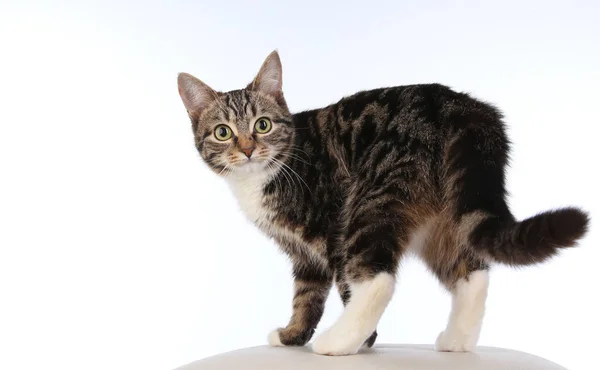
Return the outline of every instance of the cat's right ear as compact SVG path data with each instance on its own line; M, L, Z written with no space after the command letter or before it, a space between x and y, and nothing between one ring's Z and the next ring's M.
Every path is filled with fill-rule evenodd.
M218 98L218 93L201 81L188 73L180 73L178 76L178 90L184 105L189 114L192 119L198 119L203 110L205 109Z
M279 55L276 49L269 54L263 63L259 72L255 78L247 87L248 90L259 91L273 97L281 106L286 106L282 90L282 67Z

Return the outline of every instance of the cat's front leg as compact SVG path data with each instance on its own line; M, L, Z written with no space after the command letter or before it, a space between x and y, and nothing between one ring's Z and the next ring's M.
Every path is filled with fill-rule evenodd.
M343 221L344 226L339 243L333 249L344 256L336 269L336 281L343 283L340 290L345 306L343 313L332 326L315 339L312 345L313 351L318 354L336 356L356 354L366 344L372 344L378 323L393 295L396 281L395 276L400 259L406 248L409 239L408 226L410 220L399 211L394 216L390 210L399 210L398 196L380 192L381 186L370 186L360 183L357 192L351 194L343 213L348 219Z
M322 267L301 262L294 262L294 286L293 313L288 325L284 328L280 328L271 332L268 337L268 341L271 346L303 346L311 339L316 327L322 316L326 299L332 283L332 277L329 271L324 271Z

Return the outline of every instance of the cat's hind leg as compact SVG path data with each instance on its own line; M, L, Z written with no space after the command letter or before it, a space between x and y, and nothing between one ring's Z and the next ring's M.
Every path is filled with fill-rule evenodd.
M452 295L452 306L447 325L444 331L439 334L435 346L438 351L468 352L474 349L478 341L484 315L489 279L487 262L474 252L470 246L467 237L473 225L477 223L478 219L476 215L464 216L461 222L455 223L453 219L440 217L439 222L434 226L427 242L421 252L421 257L429 268Z
M434 347L439 351L460 352L471 352L476 346L478 341L484 315L488 284L488 270L477 270L470 272L467 276L459 278L452 288L452 307L446 328L439 334Z
M441 178L440 201L444 206L437 218L435 227L430 235L430 239L422 252L423 259L440 281L452 293L452 307L447 326L436 341L436 349L443 351L472 351L477 344L484 315L488 286L489 256L478 250L478 246L474 244L473 232L487 219L501 225L513 223L514 219L506 203L505 168L508 162L509 143L503 131L492 128L503 124L499 122L480 122L481 119L499 119L499 117L485 117L477 115L469 118L464 117L464 127L456 132L449 139L444 149L444 172Z

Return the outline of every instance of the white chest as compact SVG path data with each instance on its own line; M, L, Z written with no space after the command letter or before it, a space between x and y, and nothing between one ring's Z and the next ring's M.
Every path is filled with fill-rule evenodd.
M237 200L242 211L249 220L250 221L260 227L262 225L269 222L273 213L264 206L262 189L268 179L264 176L257 175L240 178L232 179L229 184Z
M237 200L242 211L248 219L269 236L277 239L286 241L293 249L287 251L296 254L300 254L305 256L319 266L327 266L327 261L325 257L325 246L324 241L313 241L313 243L308 243L303 239L299 230L293 230L276 224L274 221L276 215L274 211L265 206L264 198L262 190L269 178L256 175L233 179L229 181L230 186Z

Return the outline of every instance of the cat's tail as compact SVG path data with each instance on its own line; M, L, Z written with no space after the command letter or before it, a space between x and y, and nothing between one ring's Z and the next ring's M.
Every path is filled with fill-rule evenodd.
M543 262L558 253L560 249L576 246L578 241L585 235L588 229L589 217L587 213L577 208L570 207L544 212L519 222L514 220L505 221L495 217L491 217L484 220L476 227L472 231L470 235L470 242L476 250L501 263L516 266L530 265Z

